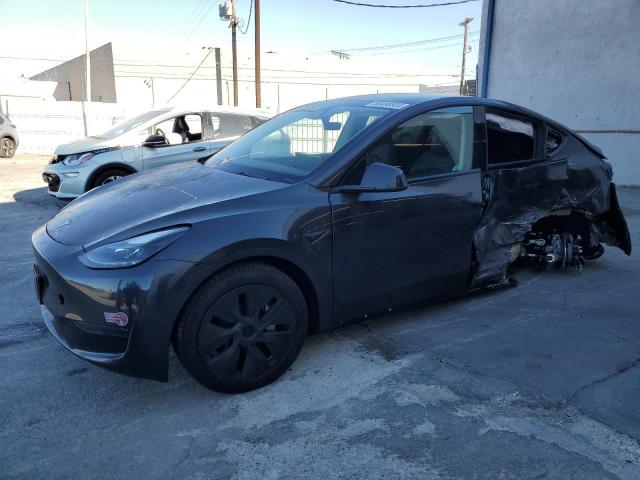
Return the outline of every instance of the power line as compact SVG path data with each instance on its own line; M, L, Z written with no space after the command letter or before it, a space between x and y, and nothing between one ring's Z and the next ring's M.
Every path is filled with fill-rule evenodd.
M198 66L192 73L190 76L178 90L171 96L167 102L168 103L175 98L178 94L189 82L195 75L199 69L202 64L203 64L214 49L210 48L207 52L203 59Z
M211 10L215 4L215 3L212 2L208 9L205 12L200 18L199 20L185 38L183 45L185 44L201 24L208 15Z
M344 49L339 49L342 51L357 52L362 51L379 50L408 47L435 43L463 38L463 33L449 36L432 38L411 42L363 47ZM194 65L187 65L160 63L152 63L141 61L141 63L133 63L140 60L120 60L120 62L113 62L114 65L124 66L128 65L137 66L154 66L174 68L192 68ZM80 57L66 58L32 57L4 55L0 57L3 59L26 60L56 62L66 62ZM469 36L476 36L480 34L480 31L469 32ZM279 70L282 71L291 71L295 72L298 70ZM200 20L201 21L206 17L206 13ZM207 10L207 15L212 7ZM202 67L205 68L216 68L214 67ZM122 62L131 62L129 63L120 63ZM245 67L249 69L254 67ZM266 68L262 70L270 70Z
M359 77L343 76L293 76L289 75L285 76L270 76L266 79L276 80L281 79L306 79L311 80L326 79L330 80L349 79L357 80L366 79L384 79L391 80L395 78L409 78L444 77L458 77L460 74L452 73L441 73L437 74L426 74L404 75L400 74L395 76L364 75ZM146 76L146 78L165 78L182 79L186 77L182 74L178 73L152 72L128 71L119 71L116 76L123 74ZM216 77L211 75L201 74L202 75L192 77L195 79L215 79Z
M439 37L422 40L411 42L392 44L381 45L365 47L354 48L340 49L341 51L356 52L374 50L381 50L416 46L453 40L460 38L463 38L464 34L457 34L448 36ZM478 31L474 32L471 32L470 35L475 35L481 33Z
M456 47L460 46L462 43L456 43L452 44L438 46L425 48L423 48L406 50L389 52L383 51L384 52L369 53L365 53L361 56L369 56L392 55L401 55L409 53L419 52L426 51L441 49Z
M47 58L29 57L7 56L0 56L0 58L5 59L24 60L41 61L60 62L64 62L77 58L82 57L82 55L81 55L77 57L73 57L72 59L57 59Z
M451 76L449 74L398 73L376 72L365 73L361 72L329 71L306 70L294 69L262 68L263 71L271 72L313 74L324 76L328 78L334 77L339 78L363 77L368 78L377 78L416 77L441 76ZM126 63L114 62L113 65L117 67L152 67L175 68L193 68L197 65L154 63ZM26 57L14 57L0 56L0 59L7 58L21 60L29 60L64 61L63 59L58 59ZM157 72L134 72L117 68L116 72L121 73L134 73L144 75L148 77L157 76ZM406 52L387 52L383 53L374 53L368 55L399 54L408 53ZM254 70L254 66L247 66L239 65L238 70ZM433 47L429 49L442 48L448 48L460 45L458 44ZM207 66L201 65L198 70L215 69L215 66ZM226 65L222 65L221 68L226 69L230 69L233 67ZM93 62L96 64L110 64L110 62ZM177 76L181 72L175 72ZM426 49L420 49L417 51L422 51ZM455 67L459 68L459 64Z
M291 69L262 68L263 71L289 73L325 74L330 75L363 76L367 77L372 75L393 77L400 76L424 76L424 74L376 72L370 72L366 73L360 72L328 71L323 71ZM114 66L127 67L155 67L178 68L193 68L195 65L180 65L158 64L143 63L137 64L131 63L127 64L121 63L114 63ZM253 66L242 66L242 65L237 68L243 70L253 70ZM215 66L202 66L201 69L215 69ZM233 67L226 65L222 65L221 68L226 69L230 69ZM433 48L440 48L453 46L457 46L460 44L454 44L454 45L439 47L430 47ZM386 54L390 54L393 52L388 52Z
M191 11L189 15L185 20L182 26L182 29L186 28L191 22L197 18L198 14L202 11L202 6L203 8L206 4L206 0L199 0L198 2Z
M334 2L357 6L377 8L390 8L395 9L418 8L425 8L445 6L461 4L472 2L477 0L461 0L438 3L426 4L402 5L394 5L374 4L357 2L346 0L333 0Z
M252 12L253 6L253 0L251 0L250 5L249 13L247 21L245 30L243 32L242 30L239 26L238 29L242 34L246 34L249 28L250 23L251 19Z
M276 84L304 85L325 86L401 86L414 87L420 82L408 83L357 83L337 83L331 82L324 83L302 82L275 81L267 80L263 80L263 83ZM148 77L137 75L115 75L115 77L126 78L146 78ZM445 82L437 83L436 86L445 85L458 85L458 80L450 82ZM208 78L190 78L187 80L202 81L209 81L213 80L213 76ZM247 83L254 83L254 78L240 79L237 81ZM153 78L176 80L182 78L178 77L167 77L157 76ZM223 77L223 80L232 80L232 78L227 76L228 77Z

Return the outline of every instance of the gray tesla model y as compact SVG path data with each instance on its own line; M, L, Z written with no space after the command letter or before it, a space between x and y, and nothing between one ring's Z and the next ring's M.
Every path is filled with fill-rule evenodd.
M55 338L71 352L99 365L131 375L167 381L168 351L172 343L182 364L201 383L219 391L238 392L260 387L278 378L295 360L309 331L326 329L407 306L459 296L476 290L510 284L509 266L518 260L541 266L582 268L583 262L603 255L603 242L631 253L630 237L616 197L611 168L598 148L558 123L510 103L469 97L446 98L411 94L385 94L338 99L301 106L267 121L204 161L175 165L131 176L93 190L74 201L33 234L35 282L44 320Z

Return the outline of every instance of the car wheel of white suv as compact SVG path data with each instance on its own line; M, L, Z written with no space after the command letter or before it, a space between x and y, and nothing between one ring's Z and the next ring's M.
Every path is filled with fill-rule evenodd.
M7 158L11 158L14 156L16 148L15 147L15 143L12 138L7 137L3 137L5 138L0 139L0 157Z

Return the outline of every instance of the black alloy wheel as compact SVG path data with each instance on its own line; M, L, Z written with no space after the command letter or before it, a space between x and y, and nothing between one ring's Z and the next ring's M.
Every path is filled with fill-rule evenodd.
M233 266L218 273L198 290L187 306L178 326L174 343L179 357L184 366L196 379L209 388L230 393L247 391L270 383L283 373L293 363L303 344L307 329L307 312L304 297L295 283L284 273L267 264L257 263L248 263Z
M231 291L215 302L203 319L198 336L199 354L211 373L222 379L255 378L268 371L284 358L290 347L295 333L295 316L292 304L281 292L268 285L248 285Z

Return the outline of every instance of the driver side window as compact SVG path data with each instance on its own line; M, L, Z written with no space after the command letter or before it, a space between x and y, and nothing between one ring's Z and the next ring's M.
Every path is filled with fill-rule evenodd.
M178 134L174 134L174 128L176 117L172 117L174 118L167 119L157 124L152 127L152 134L156 135L160 135L164 136L167 142L167 145L173 145L182 144L182 137Z
M167 141L167 145L176 145L195 142L202 140L202 118L200 114L187 114L167 119L153 126L152 129L153 134L163 135Z
M401 169L409 180L453 172L467 171L473 169L473 107L455 107L431 111L417 116L396 127L369 149L355 171L350 174L346 184L359 184L365 169L369 165L376 162L392 165Z

